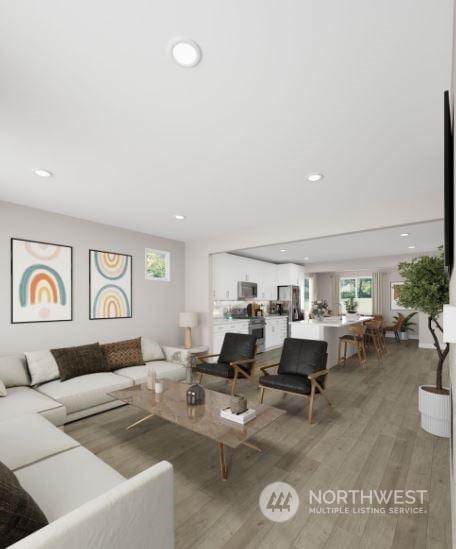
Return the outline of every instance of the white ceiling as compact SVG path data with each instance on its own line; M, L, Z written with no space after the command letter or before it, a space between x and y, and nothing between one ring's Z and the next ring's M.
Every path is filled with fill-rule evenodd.
M334 263L341 262L350 264L350 260L362 258L379 258L385 256L397 256L407 254L416 254L432 252L436 252L438 247L443 244L443 220L439 220L432 222L392 227L379 230L362 232L274 245L240 250L234 253L258 259L279 263L293 262L307 265L312 270L333 270ZM326 262L331 262L331 266L317 265ZM400 237L404 233L409 233L408 237ZM408 246L416 246L409 250ZM287 249L281 253L280 249ZM383 266L380 261L379 266Z
M407 219L425 220L442 217L442 93L450 84L452 0L350 0L281 0L170 0L159 2L105 0L68 2L57 0L0 0L0 199L183 240L248 229L282 219L318 222L335 211L350 215L373 208L384 208L386 226L389 212L407 212ZM201 44L203 60L195 69L184 69L173 63L166 48L175 37L188 37ZM42 180L31 173L33 168L47 168L56 176ZM305 183L308 172L323 172L326 178L320 183ZM182 223L171 218L177 212L188 217Z

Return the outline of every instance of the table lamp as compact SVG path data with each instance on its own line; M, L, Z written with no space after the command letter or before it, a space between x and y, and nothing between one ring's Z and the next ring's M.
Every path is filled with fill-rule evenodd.
M192 347L192 339L191 328L198 326L198 314L190 312L183 312L179 314L179 326L185 328L185 332L184 345L185 349L188 349Z

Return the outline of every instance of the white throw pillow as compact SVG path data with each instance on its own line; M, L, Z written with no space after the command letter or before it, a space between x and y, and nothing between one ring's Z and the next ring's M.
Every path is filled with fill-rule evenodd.
M52 354L49 350L25 352L32 385L36 385L57 379L60 377L58 366Z
M143 358L144 362L156 361L165 359L164 353L160 345L155 341L151 339L147 338L141 337L141 345Z
M6 397L7 393L7 391L4 383L0 378L0 397Z

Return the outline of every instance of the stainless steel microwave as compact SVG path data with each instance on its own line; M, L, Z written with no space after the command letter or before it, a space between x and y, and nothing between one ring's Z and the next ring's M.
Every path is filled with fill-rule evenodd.
M258 295L257 288L257 284L250 282L238 281L238 299L256 299Z

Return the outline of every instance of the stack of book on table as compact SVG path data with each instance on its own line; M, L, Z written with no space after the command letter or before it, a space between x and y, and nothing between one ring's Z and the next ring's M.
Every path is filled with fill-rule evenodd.
M256 417L256 413L254 409L248 409L244 412L237 414L232 412L230 408L225 408L220 411L220 416L225 419L241 424L245 424L252 420Z

